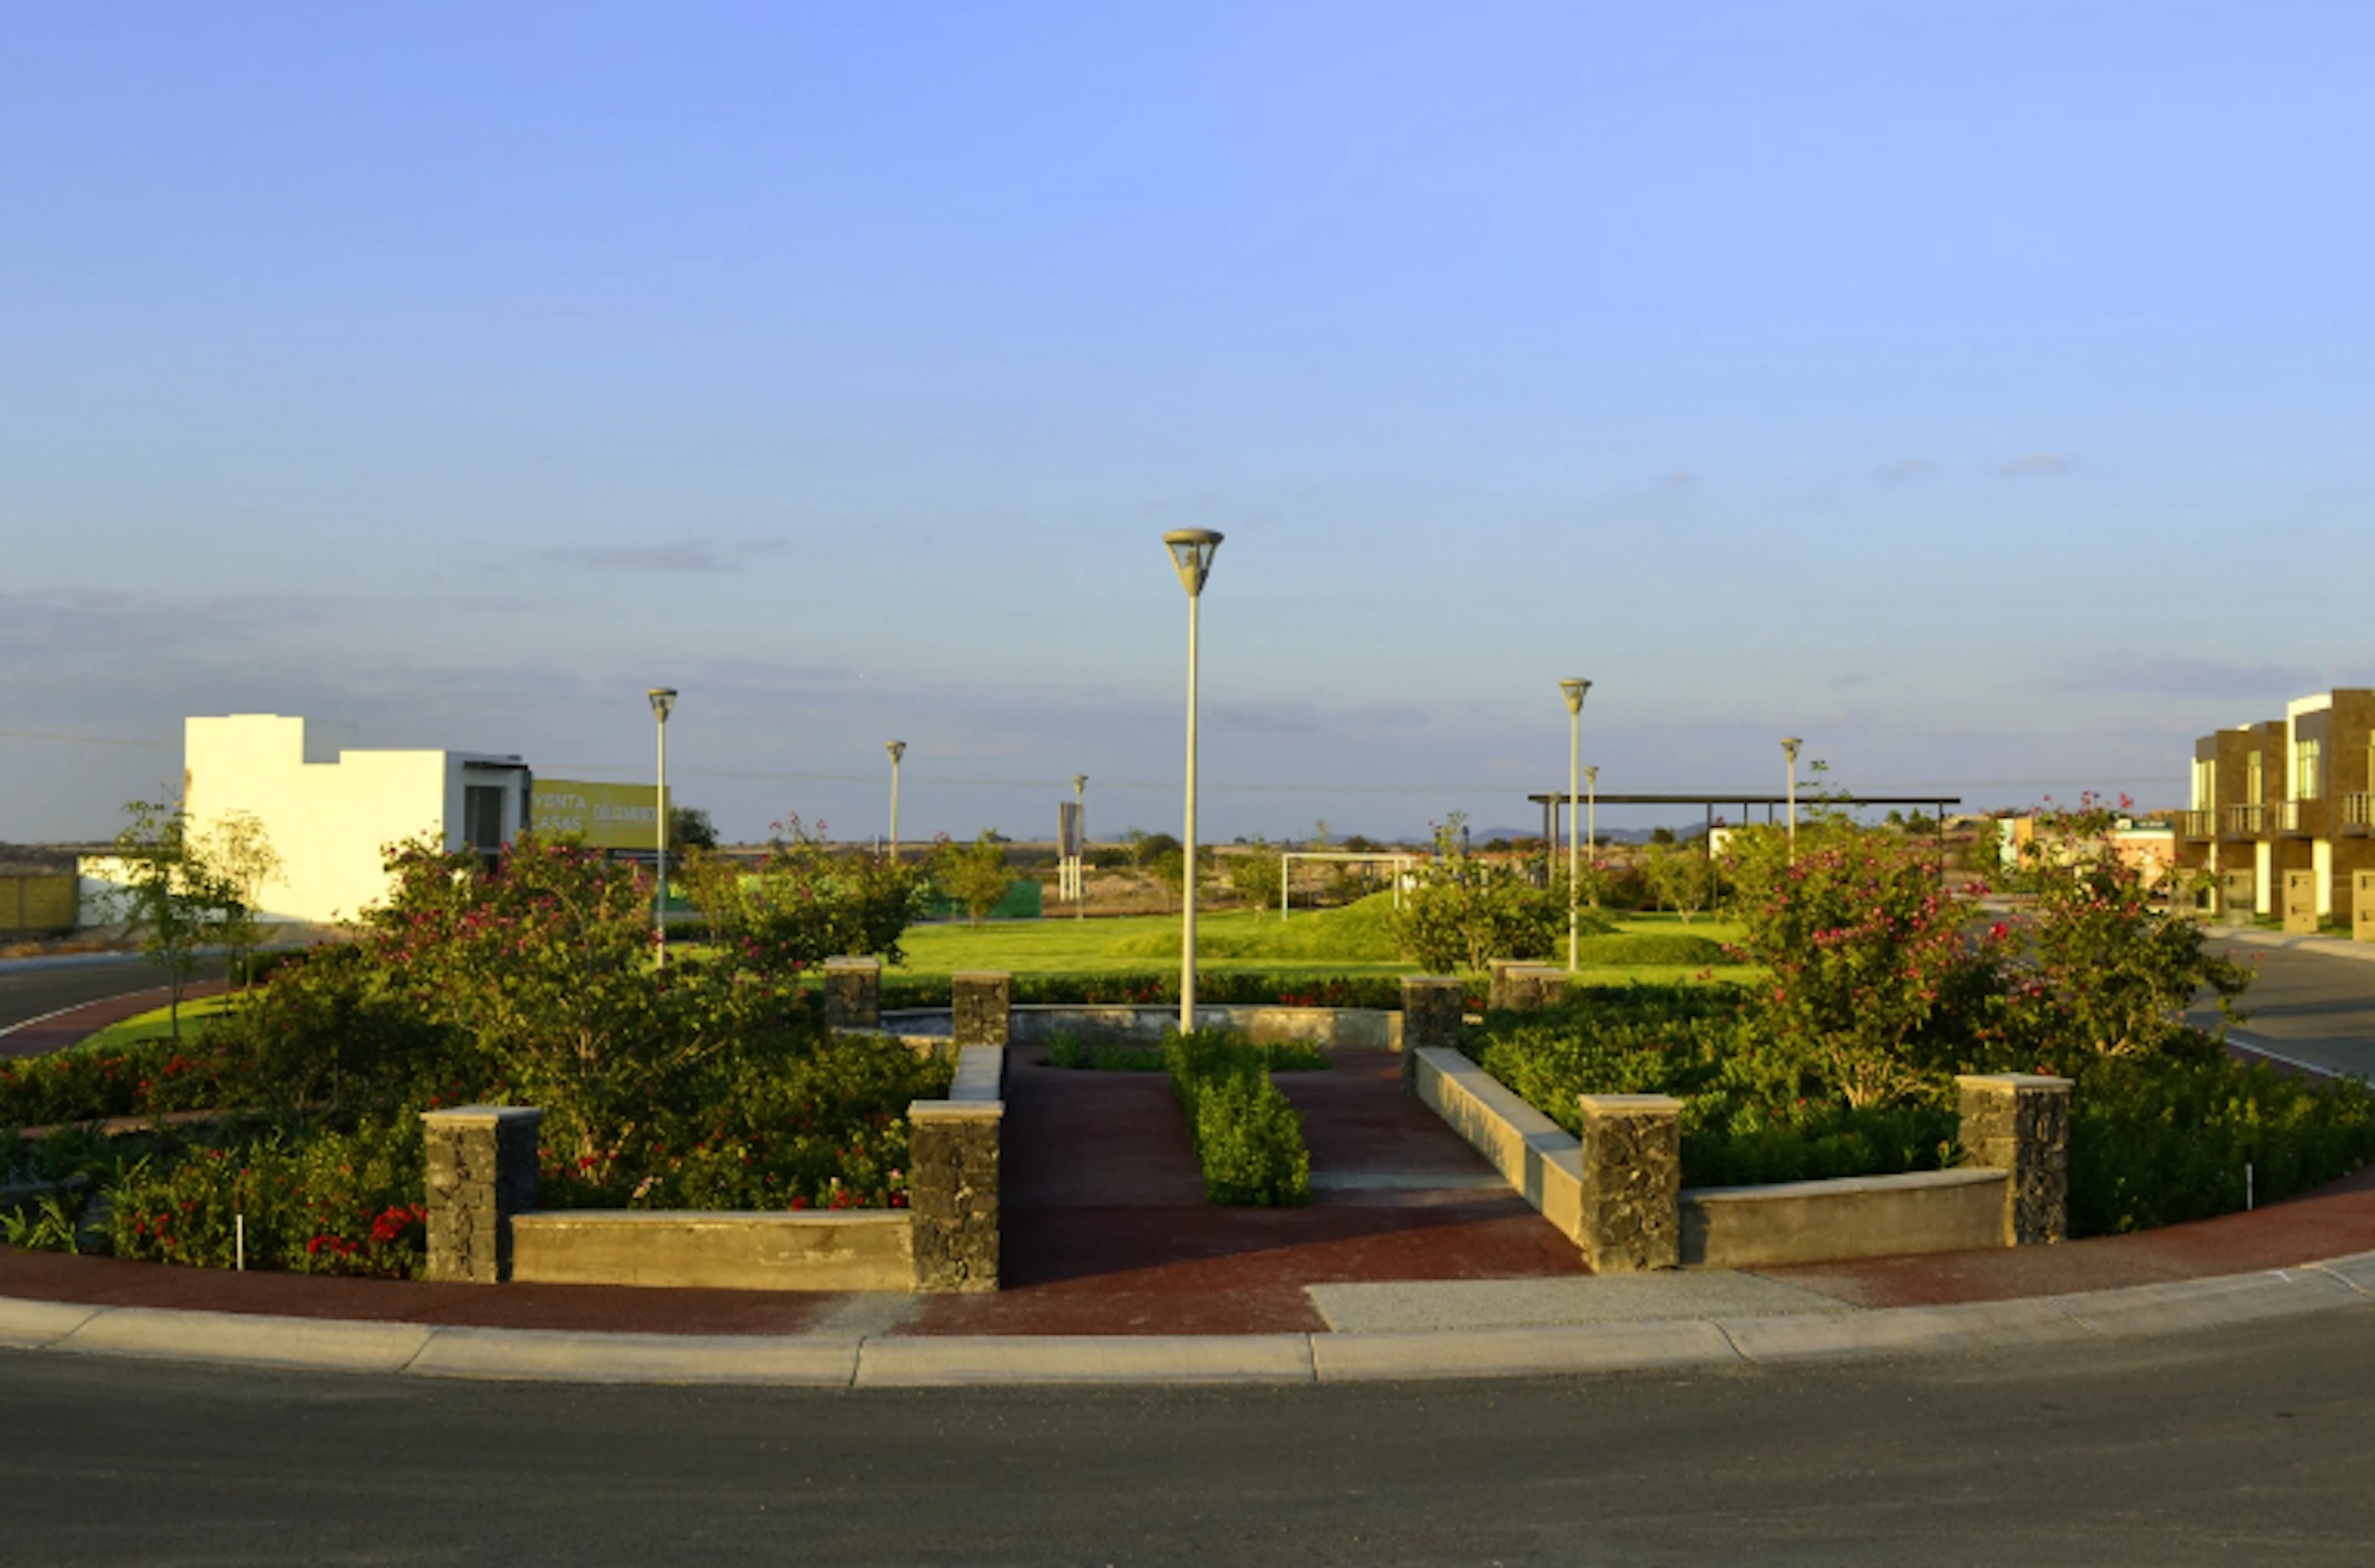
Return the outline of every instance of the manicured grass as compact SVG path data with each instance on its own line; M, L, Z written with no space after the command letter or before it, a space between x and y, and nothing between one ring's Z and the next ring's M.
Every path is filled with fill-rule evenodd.
M169 1037L172 1032L171 1008L160 1008L114 1022L76 1044L75 1049L104 1051L115 1049L144 1040ZM180 1009L182 1032L185 1039L195 1038L211 1018L225 1010L232 1000L228 995L184 1001Z
M892 973L939 975L967 969L1002 970L1017 973L1084 973L1141 972L1177 963L1180 917L1172 914L1083 920L1062 917L987 924L947 923L912 927L904 941L908 962ZM1284 922L1242 910L1199 914L1199 967L1214 971L1327 971L1346 975L1410 973L1417 967L1383 942L1381 915L1366 907L1383 898L1341 910L1301 913ZM1621 935L1702 937L1719 942L1736 940L1743 934L1738 924L1698 916L1686 925L1671 914L1619 915ZM1586 962L1578 972L1581 984L1678 983L1696 979L1706 964ZM1721 979L1747 983L1762 973L1753 967L1726 965L1715 971Z

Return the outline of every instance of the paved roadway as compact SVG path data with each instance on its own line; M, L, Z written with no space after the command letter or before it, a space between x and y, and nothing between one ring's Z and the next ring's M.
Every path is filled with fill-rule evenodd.
M2375 1554L2375 1428L2365 1418L2375 1373L2375 1304L2184 1337L1886 1362L1476 1384L1197 1389L844 1391L492 1385L210 1368L0 1351L0 1556L13 1563L510 1562L1814 1562L2363 1563Z
M2238 1038L2288 1058L2333 1071L2375 1081L2375 961L2308 949L2257 945L2214 937L2220 951L2251 963L2258 976L2239 1005L2245 1020L2234 1030Z
M168 982L163 971L145 958L112 956L66 961L0 961L0 1032L71 1007L166 985ZM197 971L201 978L218 978L225 972L221 960L208 960Z

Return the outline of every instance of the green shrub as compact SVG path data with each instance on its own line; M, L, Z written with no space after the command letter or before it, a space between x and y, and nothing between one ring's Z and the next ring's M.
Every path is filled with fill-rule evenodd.
M1612 967L1658 966L1715 966L1737 963L1738 960L1722 943L1707 937L1683 933L1622 933L1584 937L1577 943L1578 960L1582 965Z
M1268 1077L1269 1054L1223 1031L1201 1031L1167 1037L1163 1053L1182 1105L1211 1202L1235 1206L1296 1207L1309 1201L1309 1155L1304 1141L1299 1114Z
M2247 1179L2256 1202L2275 1202L2348 1173L2375 1157L2375 1098L2357 1081L2319 1083L2204 1050L2189 1057L2106 1058L2088 1067L2074 1087L2070 1154L2070 1223L2073 1235L2117 1233L2232 1213L2246 1207Z

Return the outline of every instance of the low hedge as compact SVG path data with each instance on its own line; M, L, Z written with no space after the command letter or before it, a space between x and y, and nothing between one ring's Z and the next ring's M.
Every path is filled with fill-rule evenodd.
M1182 1103L1211 1202L1233 1206L1293 1207L1309 1202L1309 1156L1298 1112L1269 1078L1269 1054L1225 1032L1201 1031L1168 1038L1163 1049L1175 1091Z
M1402 980L1397 975L1348 976L1329 972L1217 970L1199 973L1197 993L1199 1003L1221 1005L1268 1005L1400 1010ZM1013 975L1011 998L1014 1005L1129 1006L1176 1006L1179 996L1179 973L1174 969L1164 972L1046 973ZM945 1008L951 1005L952 983L947 975L908 976L891 973L881 979L880 1006L887 1010ZM1467 982L1468 1005L1481 1008L1486 1000L1488 981L1480 975Z
M2375 1095L2356 1080L2324 1081L2283 1074L2264 1065L2246 1065L2219 1053L2202 1050L2188 1059L2106 1060L2086 1067L2073 1092L2070 1154L2070 1222L2073 1235L2118 1233L2222 1215L2297 1195L2348 1173L2375 1158Z

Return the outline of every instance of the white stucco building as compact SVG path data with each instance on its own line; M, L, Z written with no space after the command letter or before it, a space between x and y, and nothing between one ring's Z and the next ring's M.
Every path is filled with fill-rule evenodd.
M185 801L193 831L202 836L228 813L247 812L261 822L284 867L280 877L262 889L261 914L270 920L325 922L352 916L387 891L382 850L392 843L426 836L448 849L472 848L491 855L520 833L528 822L534 781L521 757L444 750L383 750L356 749L353 726L274 714L237 714L185 720Z

